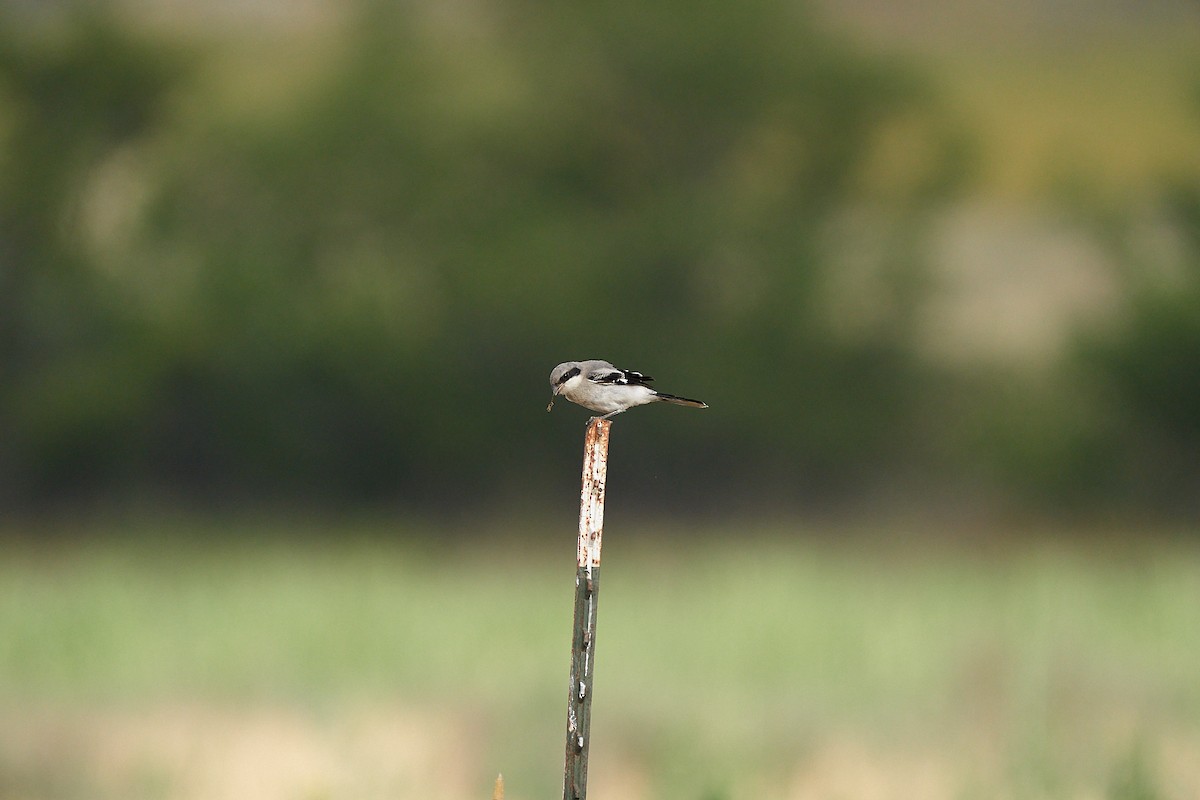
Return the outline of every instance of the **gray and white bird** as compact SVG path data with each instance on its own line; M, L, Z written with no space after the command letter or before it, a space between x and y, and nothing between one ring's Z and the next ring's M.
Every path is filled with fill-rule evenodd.
M635 371L620 369L604 360L567 361L556 366L549 376L553 394L546 411L551 410L555 400L560 394L576 404L602 414L602 419L608 419L633 407L655 402L665 402L699 408L708 408L703 402L656 391L648 385L655 379Z

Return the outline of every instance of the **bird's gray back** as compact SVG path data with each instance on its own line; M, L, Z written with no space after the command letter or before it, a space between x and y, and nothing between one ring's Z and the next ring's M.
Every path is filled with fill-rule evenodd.
M594 377L612 372L616 370L613 364L604 360L587 360L578 363L582 374L586 377L590 379Z

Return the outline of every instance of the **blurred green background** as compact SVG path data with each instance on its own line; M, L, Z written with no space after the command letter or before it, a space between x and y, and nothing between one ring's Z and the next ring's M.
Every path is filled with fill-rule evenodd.
M501 769L516 799L558 791L583 410L562 403L547 416L548 372L558 361L598 357L657 376L662 389L708 401L706 412L651 407L614 424L592 770L596 796L679 798L1188 798L1200 794L1200 536L1200 10L1184 0L983 3L885 2L372 2L26 2L0 1L0 728L0 797L483 797Z

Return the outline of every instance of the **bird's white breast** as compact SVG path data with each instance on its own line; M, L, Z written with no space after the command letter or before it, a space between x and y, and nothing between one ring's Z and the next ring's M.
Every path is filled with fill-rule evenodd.
M655 393L644 385L607 384L596 384L581 376L574 376L565 383L561 393L571 401L588 409L602 413L609 413L654 401Z

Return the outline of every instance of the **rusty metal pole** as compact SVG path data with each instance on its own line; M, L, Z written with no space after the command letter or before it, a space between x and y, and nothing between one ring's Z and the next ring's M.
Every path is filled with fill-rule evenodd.
M586 430L582 478L577 558L577 571L573 623L563 800L584 800L586 793L587 770L590 739L590 716L595 659L594 654L597 604L609 435L611 421L593 417L589 422Z

